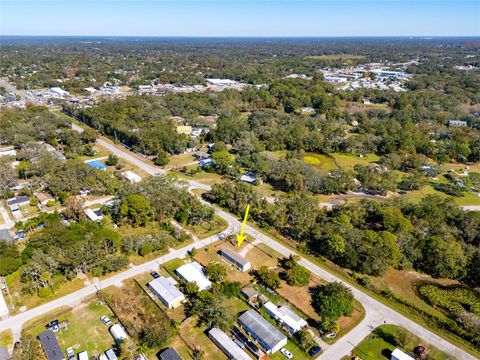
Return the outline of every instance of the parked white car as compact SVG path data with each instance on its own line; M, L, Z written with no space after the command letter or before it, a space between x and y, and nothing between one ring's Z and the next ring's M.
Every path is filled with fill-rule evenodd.
M280 351L287 359L291 359L293 358L293 354L291 352L284 348L283 347Z

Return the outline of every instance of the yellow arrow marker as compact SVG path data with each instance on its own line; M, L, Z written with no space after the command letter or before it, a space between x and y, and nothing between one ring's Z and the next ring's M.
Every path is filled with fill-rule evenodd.
M250 207L250 206L248 203L245 212L244 218L241 229L241 232L236 234L237 242L237 246L239 247L246 238L247 237L244 233L246 222L247 220Z

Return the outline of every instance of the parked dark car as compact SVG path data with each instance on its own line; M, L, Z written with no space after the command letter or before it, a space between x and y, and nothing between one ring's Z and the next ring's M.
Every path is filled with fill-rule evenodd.
M316 356L317 355L321 352L321 348L318 346L314 346L308 351L308 355L312 357Z
M150 271L150 275L155 279L159 278L160 276L156 271L152 271L151 273Z

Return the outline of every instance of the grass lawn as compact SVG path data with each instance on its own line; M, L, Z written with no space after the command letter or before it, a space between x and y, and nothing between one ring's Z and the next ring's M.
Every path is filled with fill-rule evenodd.
M197 327L197 322L196 318L190 317L185 320L180 326L179 331L180 336L191 349L197 348L202 351L202 359L224 359L226 358L223 353L208 337L204 332L205 329Z
M374 284L382 289L389 289L402 298L407 300L415 305L415 306L432 315L438 316L442 318L446 318L445 314L441 311L429 305L418 296L415 289L420 282L430 282L444 286L455 285L459 283L455 281L446 279L434 279L427 275L413 271L390 269L381 277L374 278Z
M11 331L10 330L6 330L1 332L0 333L0 346L10 347L12 345L13 341L13 336Z
M303 160L305 163L309 164L318 169L328 171L337 169L337 166L335 164L333 159L329 156L324 154L310 153L306 152L304 157Z
M193 155L195 153L186 153L179 155L175 155L168 157L169 163L164 167L167 169L174 169L189 165L194 162L195 162L195 159Z
M42 298L35 294L26 294L22 293L23 285L20 280L22 269L22 267L15 272L5 277L16 308L15 310L10 313L15 314L20 306L25 306L29 309L40 305L66 295L80 289L85 286L84 284L84 280L76 278L70 281L65 280L63 277L57 276L54 277L54 285L55 293L52 292L49 296Z
M164 264L163 263L163 268L171 275L175 277L176 277L175 272L176 269L181 266L185 264L185 260L176 258L169 261Z
M374 154L366 154L362 157L360 157L356 154L334 153L329 155L331 155L335 160L339 167L345 170L353 170L354 166L359 164L362 165L366 165L370 163L375 162L379 160L378 156Z
M204 239L223 231L228 228L228 223L222 218L216 215L215 214L213 220L208 222L204 222L199 225L182 225L188 230L195 235L200 239Z
M295 344L291 341L289 340L285 348L293 354L293 359L306 359L304 360L312 359ZM273 360L286 360L286 357L279 351L276 352L276 353L269 355L269 358Z
M209 173L204 171L200 171L200 172L192 176L188 176L183 174L177 174L180 179L190 180L194 180L207 185L213 185L224 181L220 175L213 173ZM192 165L195 166L196 168L196 165Z
M61 322L67 320L69 324L67 329L62 330L56 334L60 345L63 351L69 347L73 347L76 353L86 350L90 356L96 356L108 349L114 347L114 338L109 334L108 328L100 319L101 316L106 315L115 323L114 316L106 305L102 305L99 301L95 300L94 301L84 304L73 310L62 313L58 315L51 314L36 320L32 327L27 331L35 336L45 330L44 325L50 321L57 319Z
M429 352L430 359L441 360L451 359L450 357L444 353L424 342L419 338L412 334L412 340L404 349L396 343L395 336L403 329L393 325L384 325L376 329L354 349L353 354L363 359L390 359L391 352L396 348L401 348L403 351L408 353L412 351L414 347L421 344L426 347Z
M414 191L409 192L405 195L401 195L401 197L410 201L416 204L420 202L424 198L429 195L437 195L446 198L453 198L454 202L461 206L466 205L480 205L480 196L477 195L471 192L466 192L463 196L459 197L453 197L446 194L440 191L435 190L432 185L425 185L422 189Z

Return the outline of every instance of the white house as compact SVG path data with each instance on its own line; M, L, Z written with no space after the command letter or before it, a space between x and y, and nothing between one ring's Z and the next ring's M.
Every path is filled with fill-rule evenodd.
M211 283L205 275L203 271L203 267L197 262L192 262L181 266L175 270L179 277L188 282L195 282L198 286L200 291L207 289L211 287Z
M304 327L307 326L307 322L288 307L286 306L277 307L276 305L271 302L268 302L264 304L265 311L276 320L282 324L289 332L293 334L299 331Z
M50 88L50 90L53 94L53 95L58 97L60 98L64 98L66 96L70 95L69 92L64 90L59 87L52 87L54 88Z
M131 183L138 183L141 181L141 177L137 174L131 171L126 171L122 173L122 176L123 178Z
M391 355L391 360L415 360L415 359L402 351L400 349L396 348L397 349L394 349Z
M182 302L185 298L184 294L178 290L175 286L175 281L171 278L160 277L148 283L148 286L162 302L169 308L176 308L180 306Z
M100 220L104 217L99 213L101 212L98 210L95 211L91 209L88 208L84 210L84 212L89 220L90 220L95 222Z
M5 300L3 296L3 294L1 290L0 291L0 319L8 315L9 314L9 310Z
M121 324L117 323L117 324L112 325L109 330L116 343L120 343L124 340L128 338L128 336Z
M16 151L15 149L11 149L7 148L8 149L0 149L0 157L9 156L16 156Z

